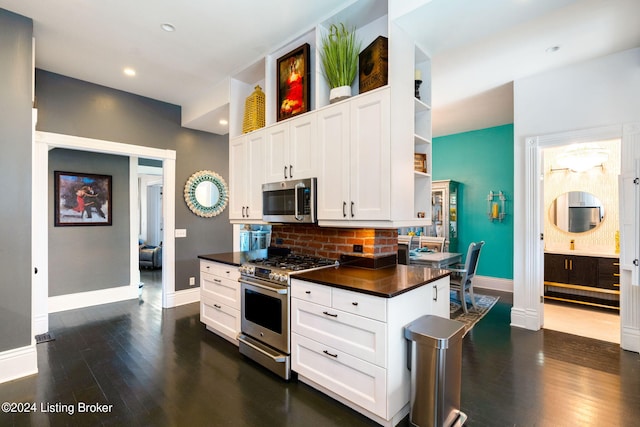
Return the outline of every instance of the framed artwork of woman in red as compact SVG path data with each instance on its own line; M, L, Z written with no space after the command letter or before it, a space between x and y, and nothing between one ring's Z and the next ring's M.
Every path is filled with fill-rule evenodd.
M54 171L54 226L89 226L112 225L112 176L83 173Z
M310 62L309 55L310 47L307 43L283 56L277 60L278 95L277 100L278 109L277 120L280 121L309 111L310 95Z

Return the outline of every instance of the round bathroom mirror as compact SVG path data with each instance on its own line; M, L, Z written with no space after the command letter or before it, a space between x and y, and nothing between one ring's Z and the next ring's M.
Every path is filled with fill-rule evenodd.
M201 217L212 217L221 213L226 207L228 200L228 189L226 183L222 177L213 171L203 170L195 173L189 178L185 185L184 192L185 201L192 212Z
M572 191L559 195L551 204L549 210L549 219L555 226L564 231L570 233L581 233L589 231L599 226L602 222L604 218L604 207L601 201L591 193L579 191Z

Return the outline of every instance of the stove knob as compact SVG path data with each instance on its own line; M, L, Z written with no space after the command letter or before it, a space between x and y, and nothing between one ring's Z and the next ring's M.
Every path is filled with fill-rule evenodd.
M239 271L241 274L245 273L246 269L246 267L242 266L239 267Z
M286 282L287 280L287 276L285 275L281 275L279 280L281 281L279 282Z
M276 274L274 273L270 273L269 275L269 279L274 280L276 276Z

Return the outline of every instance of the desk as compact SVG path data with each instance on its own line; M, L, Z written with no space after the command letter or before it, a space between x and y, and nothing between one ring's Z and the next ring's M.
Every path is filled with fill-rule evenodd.
M461 263L463 253L437 252L419 252L413 253L410 253L410 264L423 265L433 268L444 268L454 264Z

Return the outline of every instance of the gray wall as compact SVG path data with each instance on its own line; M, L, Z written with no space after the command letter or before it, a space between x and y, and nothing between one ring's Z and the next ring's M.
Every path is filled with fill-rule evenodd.
M56 202L54 198L54 171L74 172L104 175L110 175L112 179L112 226L54 226L54 216L49 214L49 297L121 286L128 286L130 282L130 272L128 267L130 251L129 159L127 157L65 149L49 150L49 206L53 207Z
M29 345L31 341L31 172L31 140L32 34L33 24L31 20L0 9L0 153L0 225L0 352Z
M199 278L197 255L201 254L230 251L232 247L232 228L229 223L228 208L219 216L209 219L197 217L188 208L182 196L184 185L191 174L202 169L213 170L228 180L228 137L188 129L180 127L181 107L40 70L36 70L36 96L38 112L37 130L112 141L164 149L176 150L176 228L187 228L187 238L176 239L176 290L189 289L188 278L192 276Z

